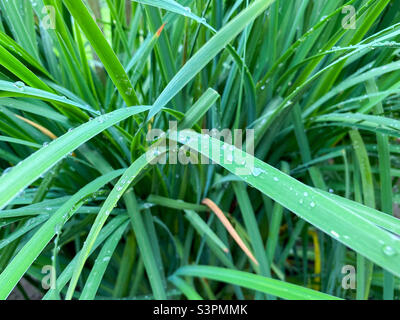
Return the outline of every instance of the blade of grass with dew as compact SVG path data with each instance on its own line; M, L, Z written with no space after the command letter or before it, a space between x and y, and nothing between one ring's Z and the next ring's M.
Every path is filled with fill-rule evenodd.
M327 234L358 252L389 271L396 275L400 274L400 268L396 261L396 254L400 247L400 240L366 220L357 214L326 197L307 186L263 162L236 148L232 151L241 159L247 159L254 167L247 170L257 169L250 174L239 175L236 170L245 166L234 163L225 163L223 157L220 156L224 146L228 150L229 146L216 139L186 130L183 134L187 138L179 142L204 155L233 173L240 176L244 181L276 201L310 223L314 225ZM288 198L283 190L290 194L294 194L294 197ZM207 146L199 147L200 141ZM175 139L171 135L169 139Z
M103 176L90 183L73 196L54 214L50 218L35 234L23 248L18 253L8 265L4 271L0 274L0 282L4 284L0 287L0 299L5 299L9 294L29 267L52 238L56 234L57 228L62 222L68 220L75 212L82 203L79 205L82 199L93 193L110 181L122 174L122 170L119 170Z
M111 257L115 250L118 244L121 239L123 234L127 227L128 221L120 227L107 239L98 255L94 265L86 282L82 292L79 299L82 300L91 300L95 298L98 289L105 272L109 264Z
M163 280L160 274L159 269L156 262L156 258L154 254L153 248L151 247L150 240L148 233L146 230L145 224L141 215L138 209L136 197L134 194L132 189L129 189L124 198L126 204L132 227L135 233L139 249L143 259L145 267L154 295L156 299L166 299L167 295L164 286Z
M389 142L388 137L382 134L377 134L379 165L381 181L381 207L382 211L390 215L392 214L392 201L393 203L392 194L392 184L390 172L390 159ZM394 300L394 277L389 273L385 271L384 274L384 292L383 296L385 300ZM366 88L368 93L378 93L378 88L375 80L369 80L366 84ZM379 115L385 112L381 103L378 103L375 108L375 114Z
M340 300L338 298L306 288L281 281L260 276L245 272L215 267L205 266L186 266L179 269L175 272L175 276L184 276L201 277L233 284L253 290L260 291L267 294L286 299L315 300Z
M365 205L375 209L375 198L373 182L370 163L363 139L357 130L353 130L349 132L358 163L361 178L363 194L363 200ZM357 290L357 299L361 299L368 300L374 267L371 261L369 261L363 256L361 254L357 254L357 267L358 271L357 276L357 281L358 285Z
M21 46L25 48L35 59L39 59L39 54L34 25L34 19L31 4L29 1L16 4L18 3L13 1L9 1L1 0L0 5L5 17L7 17L8 24L12 26L12 31L14 35L18 40Z
M245 28L247 24L251 22L266 9L274 0L257 0L250 5L247 9L243 11L229 23L216 33L216 35L207 42L184 66L170 82L154 103L147 119L151 119L156 114L205 66L216 55L236 36Z
M13 83L6 81L0 80L0 88L2 91L0 94L1 97L26 97L38 99L51 102L56 102L67 107L72 107L70 106L76 107L80 109L88 111L93 114L98 114L98 112L92 109L90 106L75 102L63 96L61 96L42 90L26 86L26 85L21 82ZM70 108L68 109L74 109Z
M128 223L126 216L117 216L110 221L102 230L93 247L90 253L91 254L114 232L124 223ZM78 260L80 251L78 253L70 262L57 279L56 286L57 290L61 291L66 285L71 278L76 264ZM54 300L55 296L54 291L50 291L44 296L43 300Z
M0 178L0 192L2 195L0 202L0 210L20 192L31 183L37 179L40 175L49 169L64 157L97 134L111 126L131 116L150 109L147 107L133 107L135 108L120 109L106 115L103 115L69 132L62 136L24 160L21 164L6 175Z
M323 191L316 189L314 190L334 199L342 205L348 208L372 223L395 234L400 234L400 220L392 216L386 214L377 210L366 206L354 201L339 196L332 193Z
M136 93L124 69L113 50L110 46L99 28L93 19L84 3L80 0L64 0L63 2L76 20L103 63L108 73L128 107L129 106L133 106L139 104L139 101L136 95Z
M151 155L146 153L136 160L124 173L105 201L91 228L81 252L77 263L75 267L74 273L70 283L66 297L67 300L71 299L75 290L79 278L81 274L81 272L93 246L103 226L112 210L138 174L149 164L151 160L158 157L152 153ZM136 106L134 109L137 110Z
M279 238L279 232L283 216L283 207L279 203L275 203L273 207L272 214L269 226L269 230L266 247L266 253L268 260L271 264L274 260L275 253L277 245ZM282 172L288 173L289 166L285 161L282 165Z

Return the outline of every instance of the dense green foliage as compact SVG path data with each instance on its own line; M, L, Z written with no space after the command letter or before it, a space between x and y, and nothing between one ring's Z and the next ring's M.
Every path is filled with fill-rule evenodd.
M16 287L25 294L20 278L29 281L48 299L398 299L400 292L400 196L399 189L400 121L396 120L400 104L400 0L104 0L0 0L0 235L0 299L6 299ZM184 147L182 154L195 151L212 160L210 164L182 163L151 164L165 152L147 153L151 146L167 141ZM254 139L247 135L246 147L255 147L252 155L202 133L200 129L253 129ZM248 174L240 173L247 163L223 159L225 150L233 151L235 157L246 156L255 164ZM169 132L171 121L177 121L179 130L192 129L184 139ZM155 140L147 138L150 129L161 129L168 134ZM356 289L343 287L351 282L347 271L356 271ZM200 149L198 139L209 147ZM353 7L357 14L350 18Z

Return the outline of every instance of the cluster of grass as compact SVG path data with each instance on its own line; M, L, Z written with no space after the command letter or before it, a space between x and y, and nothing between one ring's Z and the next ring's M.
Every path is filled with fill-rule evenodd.
M400 274L399 156L400 121L396 120L400 103L400 13L400 0L73 0L0 0L0 235L0 299L6 299L15 287L25 293L19 282L22 277L40 290L45 299L398 299ZM213 150L226 150L227 143L203 134L200 129L254 129L254 139L245 143L254 146L253 171L246 175L237 174L244 164L226 161L195 144L199 136ZM163 138L212 158L211 164L152 164L146 151ZM192 129L187 140L168 135L153 142L146 137L152 127L167 131L171 121L178 121L178 129ZM354 29L347 23L352 7L356 10ZM347 288L353 274L357 287Z

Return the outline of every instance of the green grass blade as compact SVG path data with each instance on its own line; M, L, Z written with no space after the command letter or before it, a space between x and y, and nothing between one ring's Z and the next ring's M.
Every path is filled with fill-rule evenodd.
M169 281L173 283L189 300L203 300L201 296L188 284L182 279L181 278L174 275L173 274L170 278L169 276Z
M247 9L243 11L213 36L184 66L170 82L154 103L148 117L149 120L162 109L187 83L201 70L206 66L209 61L213 58L252 21L265 10L275 0L257 0L250 5Z
M175 275L182 276L203 277L214 280L233 284L253 290L260 291L267 294L286 299L315 300L337 300L338 298L306 288L277 280L264 277L240 271L232 270L221 268L205 266L187 266L181 268L176 271Z
M251 165L246 171L250 170L251 174L239 172L238 174L237 169L246 169L243 165L235 163L224 163L223 149L229 150L230 146L208 136L185 131L183 136L187 136L181 142L200 153L208 157L231 172L240 176L246 183L257 189L321 230L336 240L348 246L389 271L396 275L400 275L400 268L396 261L396 255L400 248L400 240L360 216L356 213L330 199L322 194L248 154L233 147L234 154L242 159L246 159ZM206 146L201 149L200 143ZM289 193L294 197L286 197ZM171 135L169 139L175 139Z
M93 193L123 173L120 171L116 171L99 178L90 183L73 196L55 213L51 217L18 253L8 265L4 271L0 275L0 282L3 284L0 288L0 299L5 299L9 294L29 267L48 243L58 231L58 226L68 220L73 213L77 210L82 199Z
M153 290L154 297L157 299L165 300L167 296L165 290L163 281L160 272L159 268L157 265L156 260L153 249L150 242L150 239L140 212L139 212L135 196L130 188L126 194L124 198L126 203L129 216L131 220L132 227L135 233L138 245L145 267L151 286Z
M131 108L117 110L109 114L101 116L83 125L64 135L25 159L20 165L7 174L0 178L0 192L2 196L0 200L0 210L19 193L42 174L48 170L64 157L97 134L111 126L131 116L139 113L148 110L148 107L135 107Z
M101 230L109 216L112 210L138 174L148 165L151 160L148 155L145 154L137 159L124 173L107 198L98 214L94 223L91 228L81 252L72 277L66 297L67 300L72 298L76 286L82 270L94 244ZM136 107L133 109L137 110L140 109Z
M139 104L139 101L136 95L136 93L122 65L119 60L90 14L87 8L81 0L62 0L78 23L103 63L114 84L123 98L127 106L133 106Z
M115 250L128 224L128 221L114 232L104 244L99 254L88 278L86 282L80 297L79 300L91 300L95 298L98 289L100 285L102 279L111 259L111 256Z
M186 215L185 216L190 222L192 225L201 236L206 236L212 241L222 250L227 253L229 251L227 247L208 225L207 223L203 221L199 215L195 212L191 210L185 210Z

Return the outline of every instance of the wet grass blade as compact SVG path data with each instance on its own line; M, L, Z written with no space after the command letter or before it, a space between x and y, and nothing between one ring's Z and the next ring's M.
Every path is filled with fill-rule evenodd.
M322 193L305 185L298 181L252 156L206 135L200 135L190 131L185 131L183 136L187 136L181 142L200 153L208 157L231 172L240 176L245 182L279 203L336 240L346 245L396 275L400 275L400 268L396 261L396 255L400 248L400 240L361 217L361 216L327 197ZM235 158L246 159L251 168L235 163L225 162L222 150L231 148ZM251 172L244 174L237 169L244 169ZM293 194L289 199L285 194Z
M10 172L6 175L0 177L0 192L2 196L0 200L0 210L19 193L25 188L67 155L97 134L111 126L131 116L139 113L148 110L148 107L135 107L133 108L123 109L117 110L107 115L103 115L87 123L64 135L38 151L27 158Z
M186 266L177 270L175 274L177 276L183 276L202 277L218 281L220 281L244 287L249 289L258 291L278 297L286 299L315 300L338 300L338 298L322 293L288 283L240 271L232 270L221 268L206 266Z
M94 21L87 8L81 0L64 0L63 2L76 20L103 63L114 84L128 106L133 106L139 104L139 101L135 91L122 65L118 59L115 53L108 43L95 21Z
M220 30L191 58L169 83L167 86L154 103L148 117L148 121L156 114L189 82L199 71L203 69L212 58L216 55L251 22L266 9L275 0L257 0L250 5L247 9L243 11L230 22Z

